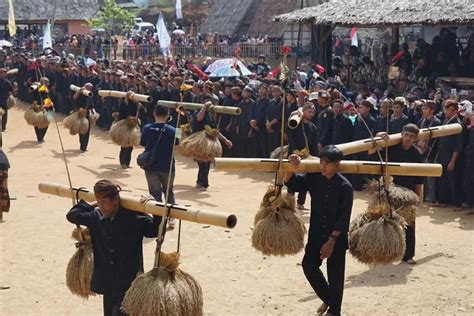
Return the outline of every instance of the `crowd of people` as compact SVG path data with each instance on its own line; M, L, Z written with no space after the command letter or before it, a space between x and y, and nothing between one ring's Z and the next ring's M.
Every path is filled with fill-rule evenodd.
M434 54L434 48L420 41L415 52L417 67L410 69L411 55L404 45L402 53L397 53L389 64L398 63L400 76L385 84L372 85L369 77L358 78L363 84L350 89L337 62L330 71L315 63L281 78L282 68L271 69L262 55L252 67L253 75L213 78L205 73L206 65L197 65L179 55L164 62L136 60L128 61L110 61L107 57L91 62L89 57L64 56L48 48L40 58L27 51L10 50L0 52L0 104L3 110L2 131L8 128L8 98L12 95L23 102L42 106L49 116L54 111L68 116L81 111L102 130L110 131L118 121L129 120L138 124L141 131L140 144L149 152L157 152L154 161L144 170L150 194L156 200L174 203L173 184L175 173L173 154L178 129L184 135L214 129L222 144L224 157L255 158L276 157L281 150L296 165L312 156L321 158L322 174L292 175L287 173L286 182L289 194L297 194L297 209L304 212L307 193L321 197L322 203L313 198L311 205L313 221L302 267L314 290L324 302L320 309L338 315L341 309L347 236L353 198L351 189L362 190L374 176L360 174L342 175L336 172L341 159L362 161L383 159L383 152L376 156L377 148L345 157L335 145L375 137L390 138L392 134L401 133L402 142L388 151L389 161L418 163L423 162L442 164L443 172L441 178L394 177L394 183L413 191L423 200L439 207L451 207L458 211L472 211L474 203L474 114L469 94L461 94L450 86L432 83L430 79L411 87L399 85L403 75L423 74L427 79L432 73L420 71L423 60L437 70L436 75L452 74L442 72L442 59L429 57L442 55L455 49L451 46ZM100 210L81 202L67 214L72 223L90 225L92 221L108 220L121 213L129 214L118 205L118 187L113 183L99 181L94 189ZM119 284L94 282L92 290L104 294L104 307L107 311L118 310L126 290L135 276L135 270ZM425 141L416 141L420 129L460 123L463 133ZM188 102L203 104L202 110L186 112L184 118L158 101ZM406 227L406 251L402 261L415 265L415 223ZM206 190L209 186L210 161L199 161L196 188ZM121 145L119 160L123 169L129 168L132 163L133 145ZM160 219L151 217L137 218L132 219L143 221L150 230L137 233L139 241L144 236L153 236ZM241 115L214 114L208 110L214 105L240 108ZM91 127L90 123L85 131L79 134L79 149L86 153ZM47 126L34 126L38 143L46 141ZM125 91L125 97L99 96L98 90ZM329 288L318 267L328 258ZM457 51L457 60L453 54L449 61L458 60L461 66L467 53ZM136 101L134 94L150 95L151 102ZM289 118L299 116L299 122L293 129L288 126ZM116 267L107 263L99 273L105 275ZM374 66L370 60L362 57L363 69ZM80 88L73 91L71 84ZM92 92L92 97L87 97L87 91ZM115 294L116 286L122 289ZM313 255L320 252L321 258Z

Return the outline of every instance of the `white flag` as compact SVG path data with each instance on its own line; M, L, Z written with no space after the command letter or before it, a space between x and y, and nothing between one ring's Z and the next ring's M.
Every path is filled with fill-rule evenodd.
M51 29L50 21L48 19L48 22L46 26L45 26L43 38L43 50L47 48L52 48L52 44Z
M182 7L181 0L177 0L176 3L176 19L178 20L183 18L182 11Z
M165 55L166 58L167 54L167 53L171 44L171 39L166 27L164 19L162 13L160 12L156 26L158 39L161 49Z

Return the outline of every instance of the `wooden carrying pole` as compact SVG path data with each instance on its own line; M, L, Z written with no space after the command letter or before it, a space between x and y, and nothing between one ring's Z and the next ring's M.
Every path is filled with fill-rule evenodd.
M371 161L357 161L347 160L340 163L339 172L344 173L373 174L383 174L386 170L390 175L411 176L420 176L439 177L442 173L442 168L441 164L416 163L405 163L389 162L388 164ZM264 159L226 158L215 158L215 167L216 171L276 171L278 168L278 159ZM320 171L320 160L306 159L301 161L298 167L291 165L288 160L283 160L282 167L282 171L302 173L314 173Z
M181 220L204 224L228 228L234 228L237 223L237 217L232 214L223 213L207 210L202 210L185 206L169 204L170 216ZM38 188L40 192L67 198L71 198L71 194L77 195L78 199L82 199L88 202L92 202L96 201L93 191L89 190L73 188L72 189L68 186L49 182L40 182ZM155 215L162 216L165 214L165 207L164 203L159 202L152 200L142 203L139 198L127 196L121 193L120 196L120 205L132 211L148 213Z
M165 106L169 108L174 109L182 107L187 110L198 110L202 109L204 105L203 104L183 102L165 101L161 100L157 102L160 105ZM217 113L233 115L240 115L241 113L241 108L228 106L213 106L215 105L208 107L208 111L213 113Z
M299 109L291 113L291 114L288 121L288 127L291 129L296 129L300 123L302 118L303 114L302 108L299 108Z
M32 83L29 87L29 91L31 92L35 92L34 91L38 90L38 89L40 85L38 82L34 82L36 83Z
M381 137L377 137L360 140L342 144L336 145L343 153L344 155L348 155L365 151L374 148L376 143L379 147L385 147L392 146L396 145L400 143L402 138L401 133L389 135L388 141L384 141ZM417 140L429 140L430 138L434 138L453 135L458 134L462 132L462 126L457 123L455 124L451 124L421 129L418 135Z
M99 96L103 97L124 98L128 92L124 92L112 90L99 90L98 92ZM152 101L152 100L151 96L141 94L137 94L132 92L129 98L135 102L146 102L148 103Z
M7 75L10 76L18 74L19 70L18 72L18 69L14 68L16 69L12 69L8 71L7 70Z
M92 91L91 91L84 89L80 92L84 95L88 97L92 97L93 95ZM70 88L71 90L75 92L79 91L81 88L72 84L71 83Z

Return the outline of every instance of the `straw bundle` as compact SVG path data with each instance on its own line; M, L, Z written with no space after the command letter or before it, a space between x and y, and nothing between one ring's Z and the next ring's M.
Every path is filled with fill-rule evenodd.
M200 131L192 134L183 140L176 148L178 152L187 157L190 157L198 161L213 161L217 157L222 157L222 146L218 138L219 131L216 129L208 129L206 130Z
M389 187L388 200L387 198L387 194L383 186L379 186L377 179L369 182L369 187L372 193L370 200L369 199L368 211L374 213L379 213L381 215L390 213L390 207L409 224L414 224L416 217L416 212L418 208L419 198L417 194L411 190L393 183L390 176L389 183Z
M260 210L257 213L254 220L255 226L252 235L252 246L261 252L265 255L275 255L279 256L292 255L296 254L302 250L304 246L304 237L306 230L302 219L295 209L295 205L294 196L290 195L282 196L278 194L278 190L271 187L265 195L260 206Z
M76 111L64 118L63 123L66 128L69 129L71 135L81 134L85 134L88 132L90 123L88 118L86 116L87 110L86 110L82 108L77 111Z
M186 138L190 136L192 133L192 128L190 123L186 124L180 125L181 135L181 142Z
M272 159L278 159L280 156L281 151L281 147L277 147L276 149L271 152L270 157ZM288 155L288 145L285 145L283 148L283 157L287 157Z
M138 119L134 118L132 119L126 118L128 119L123 119L113 124L110 130L110 135L113 142L123 147L134 147L139 145L140 141L141 134L140 129L138 125Z
M90 235L88 229L80 229L84 240L80 242L79 232L76 227L71 236L79 242L76 245L77 249L75 253L68 263L66 271L66 284L72 293L86 299L90 296L94 296L96 294L90 290L90 286L93 270L93 254Z
M131 285L126 294L122 303L122 310L130 316L151 316L155 315L180 316L199 316L203 314L203 299L201 287L193 277L178 268L179 262L179 253L174 253L166 254L161 252L160 257L159 267L153 269L147 273L138 275Z
M49 125L52 120L52 115L49 115L46 113L41 105L33 104L30 108L25 111L24 117L28 124L39 128L45 128Z
M16 105L16 98L12 95L10 95L8 99L7 105L8 109L10 109L14 106Z
M367 213L355 218L351 225L349 232L349 250L354 257L361 262L367 264L389 264L395 261L399 261L403 258L405 251L405 238L404 227L406 223L400 216L396 214L391 218L384 216L377 218L373 214Z

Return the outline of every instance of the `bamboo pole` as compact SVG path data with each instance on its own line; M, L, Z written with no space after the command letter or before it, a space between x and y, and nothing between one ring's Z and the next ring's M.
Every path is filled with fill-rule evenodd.
M411 176L420 176L439 177L442 173L442 166L439 164L417 163L405 163L389 162L388 164L371 161L357 161L347 160L340 162L339 172L344 173L373 174L383 174L386 170L390 175ZM276 171L278 168L278 159L264 159L226 158L215 158L215 171ZM316 159L308 159L302 160L298 167L292 166L286 158L282 164L282 170L287 172L306 173L311 173L320 172L320 161Z
M15 68L16 69L12 69L8 71L7 72L7 76L10 76L18 74L19 70Z
M185 206L168 204L170 211L170 216L182 220L227 228L234 228L237 223L237 217L232 214L223 213L214 211L192 208ZM67 198L71 198L71 194L77 195L78 199L82 199L88 202L94 202L96 199L92 190L86 190L74 188L67 186L49 182L40 182L38 188L40 192ZM149 213L154 215L163 216L165 213L165 207L164 203L159 202L152 200L142 203L139 198L138 198L120 194L120 205L132 211Z
M91 91L84 89L80 92L87 97L92 97L93 95L92 91ZM70 88L71 90L75 92L79 91L81 88L72 84L71 83Z
M99 90L98 92L99 96L103 97L124 98L126 97L127 92L118 91L112 90ZM152 101L152 100L151 96L141 94L137 94L132 92L129 98L135 102L146 102L148 103Z
M389 135L388 141L383 140L382 137L377 137L360 140L342 144L336 145L343 153L344 155L348 155L365 151L372 149L377 145L377 146L382 148L396 145L400 143L402 138L401 133ZM458 134L462 132L462 126L457 123L455 124L451 124L421 129L418 135L417 140L429 140L430 138L434 138L448 136Z
M288 121L288 127L291 129L296 129L300 123L302 118L303 114L302 108L299 108L299 109L291 113L291 114Z
M29 91L31 92L35 92L34 91L38 90L38 89L40 85L38 82L34 82L36 83L32 83L29 87Z
M169 108L174 109L182 107L187 110L199 110L203 108L203 104L183 102L168 101L160 100L158 104ZM217 113L233 115L241 115L241 108L228 106L223 106L213 105L208 108L208 112Z

